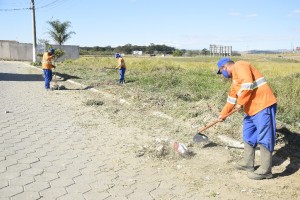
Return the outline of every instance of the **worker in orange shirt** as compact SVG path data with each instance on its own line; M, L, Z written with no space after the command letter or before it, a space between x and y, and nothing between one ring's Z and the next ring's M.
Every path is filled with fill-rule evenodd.
M116 55L115 53L115 58L118 59L118 66L115 68L119 69L120 73L119 83L122 84L126 83L125 82L125 77L126 67L124 59L123 59L119 53L117 53Z
M50 83L52 79L52 68L55 68L54 64L53 66L53 62L55 55L55 50L52 48L50 48L48 52L46 52L43 54L42 65L45 81L45 89L48 90L50 89Z
M245 170L249 172L248 177L251 179L259 180L272 178L272 153L274 149L276 136L276 120L275 118L277 106L277 101L271 89L267 83L266 80L260 72L248 62L242 61L234 62L229 58L222 58L217 62L218 70L217 74L222 74L226 78L231 78L232 82L230 90L228 94L227 102L220 113L219 121L223 121L225 115L231 111L234 107L238 110L243 109L245 113L243 125L244 157L242 163L237 168L241 170ZM255 149L258 144L260 148L261 162L260 167L254 171Z

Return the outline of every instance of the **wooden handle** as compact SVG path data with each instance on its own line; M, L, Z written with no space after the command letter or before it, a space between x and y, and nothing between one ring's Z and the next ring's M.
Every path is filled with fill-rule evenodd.
M215 121L202 128L198 130L198 133L200 133L204 131L214 125L220 121L218 120ZM239 110L235 109L233 109L233 110L226 115L225 115L223 119L225 119L229 116Z

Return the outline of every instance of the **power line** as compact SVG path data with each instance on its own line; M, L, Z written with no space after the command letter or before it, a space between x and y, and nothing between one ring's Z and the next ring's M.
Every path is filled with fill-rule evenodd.
M29 10L33 8L15 8L13 9L0 9L0 11L7 11L5 12L12 11L16 11L25 10Z
M2 2L1 4L3 5L0 7L6 7L8 8L4 8L0 9L0 11L14 11L27 10L31 9L30 4L28 0L26 1L27 3L24 2L24 0L21 1L23 2L17 1L6 1L5 4ZM4 4L6 6L3 6ZM14 8L11 8L12 7Z
M33 9L31 8L33 7L25 7L23 8L14 8L0 9L0 11L6 11L4 12L14 11L29 10ZM52 5L55 5L55 3L59 3L58 2L63 0L55 0L45 5L37 7L34 8L36 9L40 9L48 7Z
M54 1L50 3L43 6L38 7L35 9L39 9L47 7L52 5L59 1L62 1L60 0L54 0Z

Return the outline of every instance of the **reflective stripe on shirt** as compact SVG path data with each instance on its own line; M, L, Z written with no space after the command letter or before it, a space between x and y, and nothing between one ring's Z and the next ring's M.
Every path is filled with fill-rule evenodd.
M253 82L253 84L251 83L245 83L241 84L241 88L238 93L238 95L237 93L238 97L241 95L242 91L247 90L253 90L267 83L265 78L263 77L262 77L258 79Z
M253 83L252 89L256 89L256 88L261 86L262 85L267 83L265 78L263 77L262 77L258 79Z
M228 96L227 101L229 103L235 105L237 100L237 99L230 96Z

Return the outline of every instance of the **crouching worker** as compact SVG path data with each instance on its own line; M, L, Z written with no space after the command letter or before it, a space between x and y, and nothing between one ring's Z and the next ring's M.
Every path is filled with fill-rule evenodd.
M232 79L231 87L228 95L227 102L221 112L219 117L219 121L223 121L225 115L231 111L234 107L238 110L242 108L245 113L243 125L244 157L242 163L236 169L248 171L248 178L259 180L272 178L272 154L275 145L276 131L276 120L275 118L277 105L277 101L272 91L263 75L254 67L250 63L243 61L239 61L235 63L229 58L223 58L218 61L217 65L219 70L218 70L217 74L223 74L224 77ZM260 150L261 164L259 168L254 172L255 150L258 144Z
M126 67L124 59L122 58L120 54L116 53L118 54L115 54L115 58L118 59L118 66L115 68L119 69L120 73L119 83L122 84L126 83L125 82L125 77Z
M52 79L52 68L56 68L55 67L52 62L53 62L55 55L55 51L52 47L51 49L50 47L49 52L46 52L43 54L42 65L45 81L45 89L48 90L50 89L50 83Z

